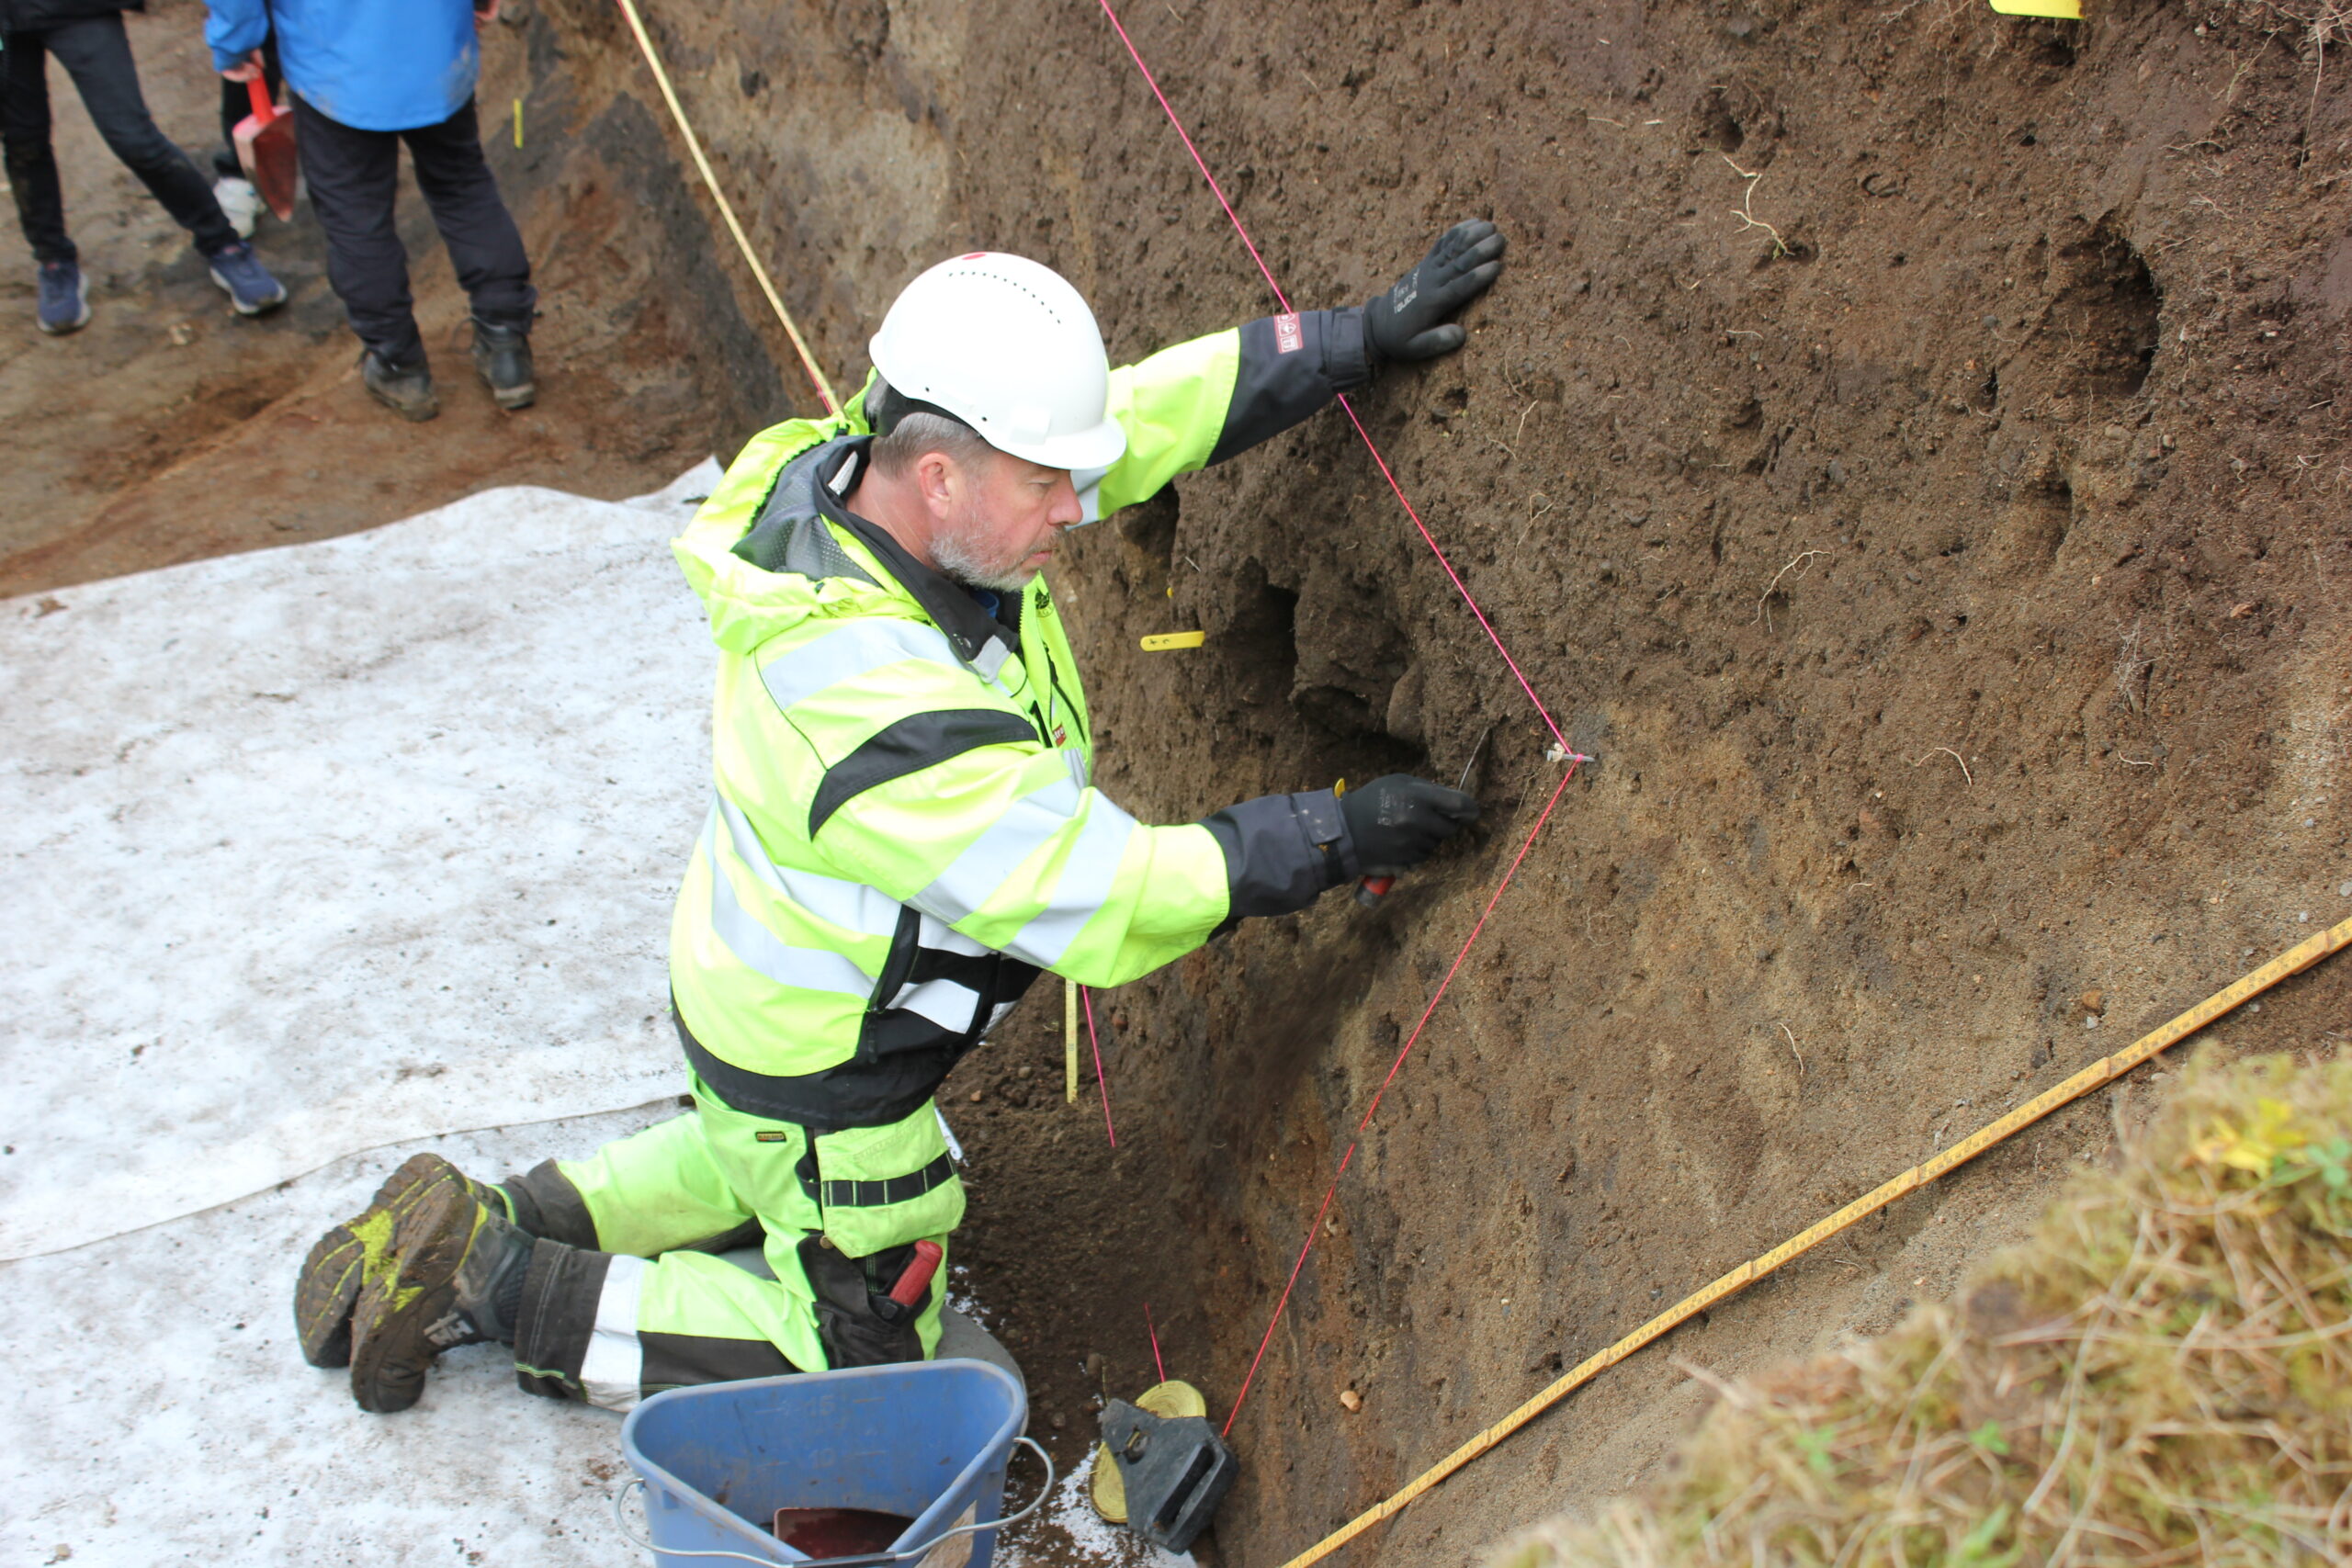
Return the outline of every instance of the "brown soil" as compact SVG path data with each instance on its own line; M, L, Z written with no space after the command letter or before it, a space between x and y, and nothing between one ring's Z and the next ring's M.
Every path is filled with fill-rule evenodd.
M175 562L373 526L498 484L541 483L614 499L655 489L742 429L785 414L775 373L736 311L676 170L635 102L587 104L545 20L522 13L487 36L482 126L494 168L523 227L545 300L534 344L543 391L535 409L503 416L471 375L463 305L421 198L403 170L402 235L444 409L437 421L411 426L368 400L353 368L358 351L324 276L324 243L305 208L287 225L264 217L254 243L292 295L284 310L261 319L236 318L176 225L103 147L63 73L52 67L51 93L69 217L90 283L93 322L76 335L50 340L34 331L32 272L20 247L0 285L0 425L9 432L9 461L0 470L0 594L20 594ZM163 0L128 21L151 109L207 171L217 131L218 83L200 41L204 7L193 0ZM511 103L524 97L525 147L514 147Z
M1862 13L1788 6L1132 4L1127 21L1298 300L1360 300L1458 216L1493 216L1515 246L1464 355L1368 390L1365 419L1561 724L1602 761L1573 784L1359 1152L1234 1436L1248 1470L1216 1531L1223 1561L1279 1563L1649 1313L2351 908L2342 810L2352 679L2344 340L2352 289L2346 96L2287 28L2125 0L2077 26L2005 18L1947 0ZM1151 1382L1146 1300L1174 1371L1230 1403L1346 1137L1557 775L1540 725L1336 415L1075 540L1059 577L1093 682L1106 788L1142 815L1182 821L1238 797L1404 767L1451 779L1488 725L1484 833L1367 912L1337 897L1304 918L1256 923L1099 1006L1121 1146L1103 1147L1099 1105L1061 1103L1058 996L1041 992L949 1088L950 1114L973 1152L974 1215L958 1257L1024 1360L1058 1461L1081 1455L1092 1393ZM873 321L920 265L969 243L1018 249L1060 266L1090 295L1120 356L1262 311L1262 287L1108 29L1089 6L807 4L655 8L654 28L752 231L837 380L853 383ZM625 31L603 0L543 0L523 32L543 164L512 167L557 311L591 323L549 384L550 464L572 488L639 485L804 396L722 237L688 198ZM1616 1371L1356 1548L1350 1562L1464 1562L1519 1521L1607 1495L1657 1459L1701 1403L1677 1357L1736 1375L1893 1320L2039 1213L2067 1161L2098 1156L2124 1088L2052 1121ZM380 446L281 466L412 485L351 526L517 474L501 443L374 423L327 342L306 404ZM2215 1031L2222 1048L2333 1050L2352 1022L2352 971L2336 965ZM259 541L84 505L94 542L32 585ZM212 507L244 454L296 450L279 404L128 492ZM675 412L564 424L564 379ZM1139 634L1194 626L1210 635L1196 652L1143 655Z

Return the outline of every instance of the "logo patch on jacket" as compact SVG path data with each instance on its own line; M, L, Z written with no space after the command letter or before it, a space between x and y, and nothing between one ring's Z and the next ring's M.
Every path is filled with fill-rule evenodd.
M755 1141L763 1144L788 1142L790 1135L788 1132L782 1130L763 1130L755 1132Z
M1278 353L1285 355L1302 349L1304 342L1303 331L1299 315L1295 313L1275 315L1272 320Z

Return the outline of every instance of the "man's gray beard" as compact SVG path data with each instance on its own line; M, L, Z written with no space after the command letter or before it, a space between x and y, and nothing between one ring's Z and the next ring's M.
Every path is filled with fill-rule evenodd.
M942 573L963 586L1001 593L1019 593L1038 575L1035 570L1016 569L1009 571L990 571L970 547L964 534L959 531L934 536L931 552L936 566Z

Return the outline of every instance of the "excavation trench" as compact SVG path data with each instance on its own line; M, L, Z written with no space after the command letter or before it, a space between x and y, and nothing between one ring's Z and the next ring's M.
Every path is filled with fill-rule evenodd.
M1794 6L1195 4L1125 17L1297 301L1360 301L1459 216L1492 216L1514 249L1463 354L1363 393L1365 423L1591 770L1571 786L1363 1140L1233 1434L1247 1466L1212 1550L1255 1568L1306 1546L1650 1312L1912 1163L2351 907L2340 792L2351 703L2339 341L2352 296L2344 94L2253 21L2127 2L2067 26L1947 6L1851 16ZM1407 768L1451 780L1484 734L1481 832L1368 911L1337 897L1301 918L1255 923L1095 1005L1119 1146L1108 1148L1090 1063L1080 1104L1062 1100L1060 998L1043 988L946 1089L973 1189L958 1274L1024 1360L1057 1460L1083 1455L1095 1395L1152 1382L1148 1302L1170 1370L1229 1404L1352 1127L1558 776L1543 727L1336 412L1080 536L1057 576L1097 706L1100 784L1139 817L1182 822L1238 798ZM1078 6L657 4L648 20L752 235L837 383L855 384L872 321L914 271L960 247L1012 248L1061 267L1091 298L1119 358L1267 310L1262 283L1097 11ZM539 141L499 154L577 338L554 368L578 381L582 446L626 442L614 492L813 402L685 168L617 14L595 0L538 0L493 63ZM2021 1230L2070 1160L2098 1156L2138 1081L2064 1114L1614 1371L1360 1546L1352 1561L1462 1562L1522 1518L1604 1498L1657 1459L1702 1401L1677 1360L1736 1375L1891 1321ZM2334 1049L2352 998L2339 965L2216 1029L2218 1049ZM115 522L105 552L6 558L17 590L271 538L222 533L165 547ZM1143 634L1198 627L1200 649L1146 654ZM236 428L174 472L238 458ZM316 368L319 406L354 394Z

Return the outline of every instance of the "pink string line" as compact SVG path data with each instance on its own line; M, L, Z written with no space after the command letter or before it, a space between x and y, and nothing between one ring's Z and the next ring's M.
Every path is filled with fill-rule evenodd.
M1143 1305L1159 1381L1163 1383L1168 1382L1149 1305L1147 1300Z
M1344 1175L1379 1105L1419 1039L1500 899L1545 825L1577 770L1577 761L1572 761L1493 892L1362 1117L1312 1220L1264 1334L1220 1434L1228 1436L1248 1394Z
M1091 988L1081 986L1079 989L1087 1024L1105 1119L1109 1146L1115 1150L1116 1143L1107 1089L1107 1080L1104 1076L1091 1001Z
M1398 502L1566 756L1570 764L1510 863L1364 1112L1315 1215L1222 1431L1228 1436L1252 1384L1320 1228L1365 1129L1478 938L1502 894L1508 888L1584 758L1577 754L1397 480L1349 398L1337 399ZM1097 1L1284 312L1292 312L1291 302L1109 0Z
M1349 399L1341 394L1337 400L1399 502L1524 692L1563 751L1573 751L1563 732L1399 484ZM1108 0L1097 0L1110 22L1285 313L1294 313L1292 305L1247 229Z

